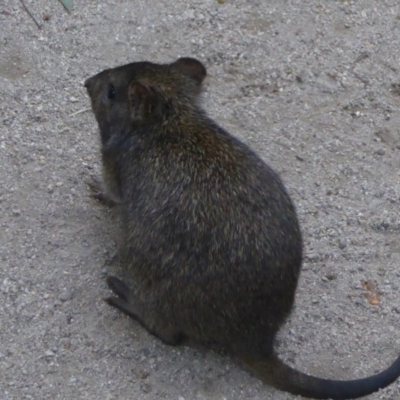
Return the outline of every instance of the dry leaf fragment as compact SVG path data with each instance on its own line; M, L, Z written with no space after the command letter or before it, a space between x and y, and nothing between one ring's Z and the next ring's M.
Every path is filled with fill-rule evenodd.
M371 305L378 305L380 301L380 296L379 291L377 287L372 281L368 280L364 281L360 281L362 286L365 290L366 291L365 295L368 301Z
M73 7L73 0L59 0L66 10L70 13L72 11Z

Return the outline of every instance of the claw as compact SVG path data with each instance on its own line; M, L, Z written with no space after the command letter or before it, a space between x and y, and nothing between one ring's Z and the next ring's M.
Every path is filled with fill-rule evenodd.
M88 185L91 192L90 197L91 197L99 201L105 205L111 207L115 206L118 202L108 194L106 190L103 182L97 178L91 175L91 179L86 180L86 184Z

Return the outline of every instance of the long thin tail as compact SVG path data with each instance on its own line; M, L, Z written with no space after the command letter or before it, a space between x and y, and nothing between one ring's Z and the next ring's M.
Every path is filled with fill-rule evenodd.
M276 355L272 355L271 357L265 360L255 360L248 357L242 357L242 361L250 367L264 382L279 389L293 394L316 399L325 399L342 400L353 399L365 396L387 386L396 380L400 375L400 356L396 359L392 365L385 370L377 374L366 378L346 381L341 381L317 378L300 372L292 368L279 359Z

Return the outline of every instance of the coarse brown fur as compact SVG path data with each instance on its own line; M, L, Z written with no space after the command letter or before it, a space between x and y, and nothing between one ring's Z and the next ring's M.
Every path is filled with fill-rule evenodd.
M345 382L315 378L291 369L277 358L273 350L274 338L291 311L302 262L302 238L294 206L279 176L249 148L210 120L198 104L200 88L207 71L199 61L189 58L182 58L171 64L134 63L101 72L85 82L99 126L102 144L103 174L109 200L120 205L124 234L123 262L131 283L131 288L115 277L108 277L108 284L117 296L109 298L108 302L137 320L152 333L168 344L178 344L186 337L204 343L214 342L223 345L236 354L265 381L281 389L308 397L342 399L361 397L389 384L400 374L400 358L388 369L373 377Z

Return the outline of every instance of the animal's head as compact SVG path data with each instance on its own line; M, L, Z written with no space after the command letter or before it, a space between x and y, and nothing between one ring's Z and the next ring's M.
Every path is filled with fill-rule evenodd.
M85 81L85 86L91 99L92 107L102 133L103 141L108 138L103 136L110 135L110 131L129 125L142 125L166 122L174 111L192 106L196 101L203 81L206 76L206 68L198 61L191 58L181 58L170 64L156 64L148 62L138 62L102 71Z

